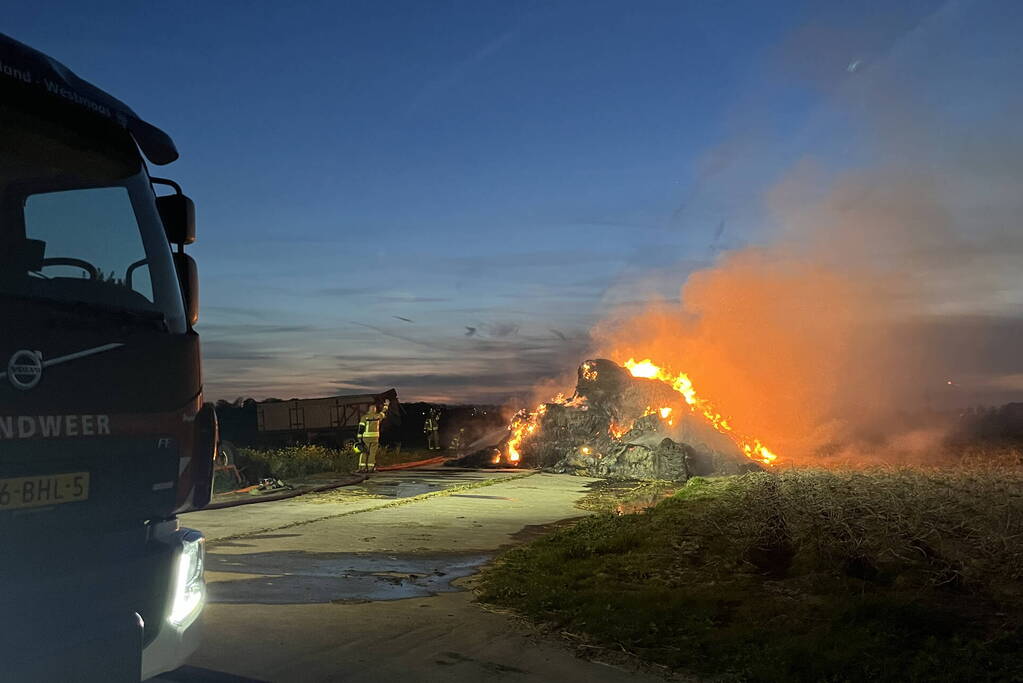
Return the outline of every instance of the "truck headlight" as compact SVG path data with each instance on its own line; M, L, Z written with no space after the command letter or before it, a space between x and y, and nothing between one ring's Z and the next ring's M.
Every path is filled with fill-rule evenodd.
M174 572L172 600L168 620L172 625L180 627L194 618L201 609L205 595L204 568L204 537L197 531L186 529Z

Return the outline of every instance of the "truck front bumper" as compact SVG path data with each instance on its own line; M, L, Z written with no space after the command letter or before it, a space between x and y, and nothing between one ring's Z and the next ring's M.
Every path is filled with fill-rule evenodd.
M176 523L172 538L166 539L178 547L173 557L174 567L171 573L171 583L166 607L160 616L164 620L156 636L142 651L142 681L182 666L199 645L201 630L201 614L205 600L204 562L204 538L200 532L190 529L176 529Z

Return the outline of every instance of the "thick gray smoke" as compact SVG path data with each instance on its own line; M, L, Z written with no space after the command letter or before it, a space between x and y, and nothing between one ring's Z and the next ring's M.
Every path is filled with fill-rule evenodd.
M825 453L882 450L891 453L930 453L938 434L907 427L910 415L949 410L972 403L995 403L1023 395L1023 325L1021 321L1023 234L1018 224L1023 212L1023 109L1014 84L1022 60L1013 56L1021 21L991 34L983 46L965 32L1005 7L950 4L906 30L880 55L851 56L844 84L830 92L822 119L851 121L846 143L832 145L820 156L805 155L762 195L772 227L764 245L724 252L714 266L691 274L683 287L679 303L654 303L638 313L612 314L595 330L599 353L617 359L646 358L689 374L698 391L745 433L755 435L791 462L817 460ZM814 42L798 61L823 61L813 50L831 49ZM786 56L798 55L799 46L789 45Z

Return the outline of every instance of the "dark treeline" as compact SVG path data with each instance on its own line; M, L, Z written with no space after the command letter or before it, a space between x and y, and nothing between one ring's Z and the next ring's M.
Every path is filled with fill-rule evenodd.
M960 415L958 423L950 436L950 442L958 444L981 442L1023 443L1023 403L1013 402L997 407L977 407L969 408Z
M436 408L440 413L440 431L441 443L446 449L455 445L465 446L487 433L507 424L500 407L491 405L451 405L423 402L401 403L402 417L396 434L392 433L389 440L396 440L406 447L415 448L426 446L426 436L423 429L429 409ZM220 400L215 403L218 418L220 422L221 438L240 446L259 447L268 443L257 430L257 400L240 397L233 401ZM281 399L267 399L267 401L277 401Z

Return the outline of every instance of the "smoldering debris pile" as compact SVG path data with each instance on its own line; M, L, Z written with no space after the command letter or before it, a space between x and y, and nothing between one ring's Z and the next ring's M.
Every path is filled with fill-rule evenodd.
M520 464L553 472L608 478L633 478L685 480L694 475L729 474L760 469L760 465L746 457L733 440L715 430L690 409L676 390L661 381L633 376L629 371L610 360L596 359L584 362L579 368L575 393L569 398L559 397L530 411L521 411L512 421L507 442L494 459L494 464Z

